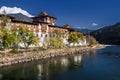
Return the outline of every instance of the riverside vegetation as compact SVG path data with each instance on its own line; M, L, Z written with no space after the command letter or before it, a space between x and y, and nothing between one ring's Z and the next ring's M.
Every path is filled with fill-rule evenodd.
M0 25L0 57L0 66L10 65L13 64L17 63L26 62L28 61L41 59L45 58L52 57L60 55L65 55L70 54L75 52L86 51L84 50L88 50L92 47L76 47L70 48L70 46L69 45L65 45L62 40L63 33L59 32L61 31L56 30L51 33L51 37L47 37L45 41L46 41L46 45L45 43L42 47L39 47L38 43L40 42L40 38L31 31L29 30L24 26L19 26L18 28L14 28L14 26L10 28L6 27L6 23L9 21L9 17L7 15L3 15L1 18L2 22ZM79 32L70 32L68 36L68 42L71 43L78 43L80 39L84 39L85 38L83 34ZM90 35L87 39L88 42L89 40L89 45L92 46L98 44L96 40L92 37ZM24 49L21 49L19 46L20 43L24 44ZM30 45L34 45L38 47L32 47L31 49Z

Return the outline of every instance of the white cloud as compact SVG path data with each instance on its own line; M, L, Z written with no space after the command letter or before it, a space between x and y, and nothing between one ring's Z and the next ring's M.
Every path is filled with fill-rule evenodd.
M98 24L97 23L93 23L90 25L94 26L98 26Z
M2 6L0 9L0 14L3 14L4 10L7 14L12 14L23 13L21 14L25 15L29 17L34 17L26 11L20 8L16 7L10 7Z

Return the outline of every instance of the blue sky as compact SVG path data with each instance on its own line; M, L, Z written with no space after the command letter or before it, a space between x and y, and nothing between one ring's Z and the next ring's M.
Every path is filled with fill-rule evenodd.
M18 7L29 12L31 15L35 16L41 12L41 11L45 11L49 14L55 16L57 19L56 24L59 25L69 24L73 27L80 28L85 28L96 29L105 26L113 24L117 22L120 22L120 0L0 0L0 7L4 6L11 7Z

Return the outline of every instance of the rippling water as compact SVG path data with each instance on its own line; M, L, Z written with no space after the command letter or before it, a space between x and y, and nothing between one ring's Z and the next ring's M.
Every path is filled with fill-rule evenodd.
M81 54L77 54L61 57L59 57L51 59L35 61L32 62L19 64L5 67L1 67L0 70L0 80L120 80L120 46L109 46L103 49L98 50L94 50Z

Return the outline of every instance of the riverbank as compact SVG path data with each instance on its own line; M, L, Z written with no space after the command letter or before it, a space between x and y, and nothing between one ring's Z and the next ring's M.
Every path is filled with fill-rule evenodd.
M38 51L24 52L16 54L0 54L0 66L5 66L15 64L26 62L33 61L34 60L38 60L42 59L51 58L55 57L60 56L68 55L76 53L81 53L94 49L98 49L106 47L102 45L99 45L95 46L97 45L89 47L88 46L86 47L82 47L70 48L56 49L51 49L40 51Z

